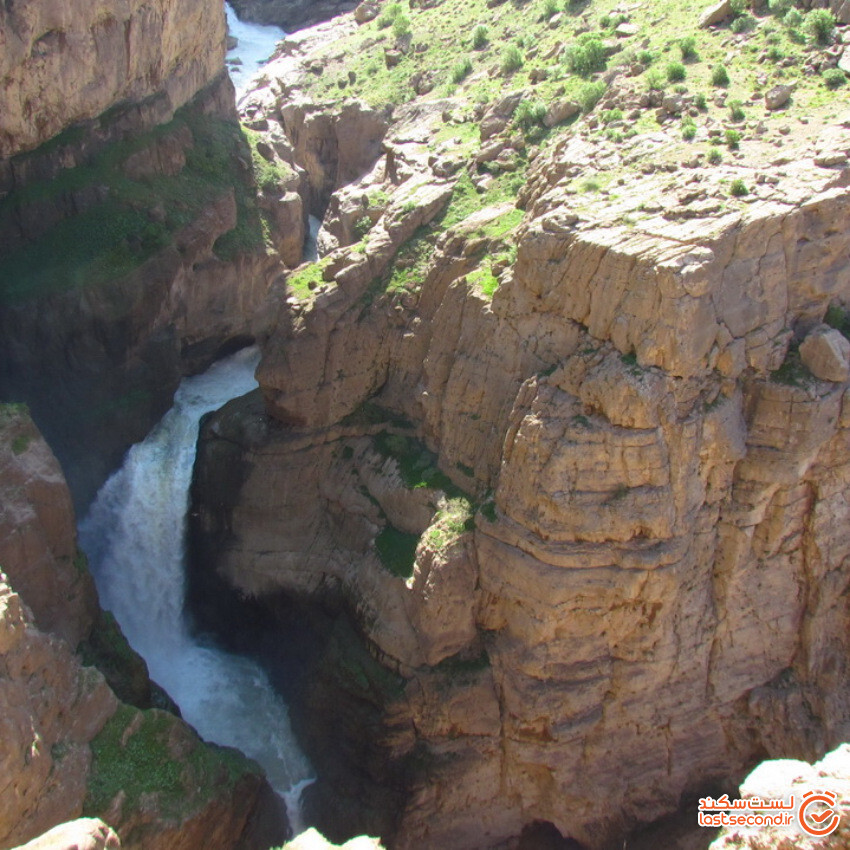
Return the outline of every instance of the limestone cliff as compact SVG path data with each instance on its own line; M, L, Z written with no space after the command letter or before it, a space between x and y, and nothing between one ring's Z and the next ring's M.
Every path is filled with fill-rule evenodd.
M302 207L277 203L290 176L276 171L256 175L260 162L237 122L232 86L224 70L224 14L219 5L203 3L68 4L36 0L6 5L0 12L0 111L4 116L0 147L0 332L5 340L0 360L0 399L26 402L64 466L78 510L83 510L130 443L141 439L167 408L181 375L206 367L220 353L251 340L262 323L262 300L281 263L264 222L266 216L303 235ZM290 264L300 261L300 241L297 254L284 257Z
M117 103L141 102L153 96L166 95L172 110L182 106L222 71L224 56L225 21L223 8L200 0L109 3L67 2L63 0L28 0L3 5L0 14L0 112L4 116L0 134L0 160L40 146L70 125L95 118Z
M97 651L96 595L82 555L77 552L71 499L56 460L22 408L0 406L0 726L0 785L0 847L11 848L81 814L102 818L119 833L124 848L256 848L269 846L276 815L273 795L257 767L239 754L207 745L178 717L157 709L141 710L119 702L102 673L84 662L110 660L108 651ZM107 637L114 653L132 656L119 634ZM85 641L83 653L74 654L81 641ZM111 682L114 671L105 665Z
M764 754L815 757L847 736L849 678L845 660L849 454L846 340L822 321L847 331L850 117L818 112L802 135L768 144L768 118L741 151L709 169L679 135L680 115L701 110L637 87L638 59L607 74L596 99L584 107L560 100L530 116L517 105L533 96L520 89L474 105L459 97L410 76L411 103L394 103L380 152L348 179L336 177L319 240L322 260L289 276L258 373L262 393L230 405L205 425L196 480L194 583L221 591L221 581L273 612L284 632L293 600L317 599L336 623L313 653L310 681L294 691L294 708L320 776L312 802L331 838L377 830L393 847L492 848L543 825L590 848L621 846L624 836L708 787L728 787ZM248 118L297 150L309 126L326 128L296 163L315 172L337 116L365 105L302 106L305 92L330 97L340 46L320 47L305 39L288 48L246 108ZM422 9L411 39L381 44L377 31L341 20L338 31L360 50L382 50L388 76L418 52L430 56ZM616 123L628 111L656 110L657 129L624 138ZM528 57L558 57L563 45L546 41ZM547 85L543 67L533 67L528 85ZM627 24L615 37L629 39L638 29Z

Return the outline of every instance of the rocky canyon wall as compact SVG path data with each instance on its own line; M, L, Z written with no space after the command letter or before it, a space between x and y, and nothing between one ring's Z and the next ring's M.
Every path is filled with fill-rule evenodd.
M59 465L23 408L0 404L0 674L2 794L0 798L0 848L16 847L64 821L81 816L102 818L117 831L125 848L256 847L268 847L273 834L275 813L273 795L257 767L235 752L204 745L193 731L175 715L152 707L146 668L99 609L94 586L76 542L73 508ZM111 685L118 687L123 697L144 706L143 710L118 700ZM128 685L134 665L142 669L133 686Z
M224 70L224 12L216 4L156 2L72 6L47 1L7 4L0 12L0 71L3 123L0 145L0 237L5 247L0 262L0 327L5 342L0 357L0 399L26 402L66 470L78 510L83 510L130 443L142 438L167 409L181 375L202 369L221 353L252 340L262 324L264 295L281 265L262 219L270 215L282 220L276 204L290 176L278 171L264 177L269 200L258 209L255 155L237 122L232 86ZM304 230L300 204L284 223L296 235Z
M140 101L165 93L173 110L182 106L222 71L224 56L225 19L224 8L198 0L178 3L174 0L107 2L60 2L56 0L26 0L3 5L0 14L0 111L4 118L0 132L0 160L36 148L72 124L96 118L115 104Z
M397 109L380 154L332 197L320 237L328 252L317 265L288 278L258 373L262 392L232 403L205 424L196 472L193 577L197 591L224 583L277 615L283 631L291 600L317 599L337 622L312 661L311 678L292 699L320 778L312 799L330 838L378 830L392 847L492 848L543 822L590 848L621 847L625 836L710 787L728 788L766 754L812 758L847 737L849 679L843 647L848 620L848 342L834 325L850 305L850 196L847 189L850 117L839 118L792 151L752 203L727 210L709 179L693 193L681 189L681 164L630 171L613 199L579 196L576 176L629 163L625 152L576 130L533 159L516 207L501 200L460 210L471 196L487 196L485 164L518 156L512 128L495 102L483 118L502 127L474 159L429 145L457 101ZM291 76L252 107L276 131L295 139L304 128L288 125Z

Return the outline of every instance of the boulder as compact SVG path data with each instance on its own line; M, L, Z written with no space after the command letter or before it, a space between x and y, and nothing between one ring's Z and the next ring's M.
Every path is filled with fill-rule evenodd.
M731 0L718 0L720 1L708 7L700 18L699 25L702 28L708 27L721 22L732 14L732 5Z
M830 6L838 22L842 24L850 24L850 0L831 0Z
M792 87L785 85L776 85L765 93L765 107L769 110L776 110L786 105L791 97Z
M800 347L800 356L805 366L819 379L835 382L844 382L850 378L850 342L838 330L822 325L810 332Z
M546 113L544 120L544 124L547 128L551 128L567 120L580 113L581 109L579 104L570 100L558 100L551 104Z
M80 819L58 825L40 836L15 849L18 850L118 850L122 844L113 829L101 820L93 818L80 818Z
M374 19L378 16L379 10L379 5L371 0L365 0L357 6L354 11L354 17L356 22L361 25Z
M526 93L521 90L507 94L494 103L486 112L481 121L480 127L481 139L485 141L505 129L517 107Z

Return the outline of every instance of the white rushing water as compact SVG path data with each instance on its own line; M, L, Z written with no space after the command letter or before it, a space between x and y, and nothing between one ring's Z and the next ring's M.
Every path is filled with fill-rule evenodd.
M257 387L253 376L258 359L257 349L246 349L212 366L205 374L183 380L175 396L174 405L144 441L131 448L122 467L102 487L86 518L80 525L80 541L89 558L103 607L113 612L131 644L147 661L152 679L164 687L179 706L185 719L207 740L238 748L263 766L272 786L286 799L294 831L300 828L296 800L312 773L290 730L287 708L271 686L263 670L251 660L200 645L190 636L183 616L186 520L199 420L203 414Z
M237 92L237 101L249 90L251 81L273 53L278 41L282 40L287 33L279 27L240 21L230 5L225 4L228 32L239 40L236 47L227 53L228 69ZM240 64L233 64L233 60L238 60Z

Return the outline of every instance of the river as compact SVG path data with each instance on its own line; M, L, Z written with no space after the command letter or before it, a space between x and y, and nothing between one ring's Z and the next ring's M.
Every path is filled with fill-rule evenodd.
M277 42L283 39L287 33L279 27L240 21L231 7L225 4L228 32L238 40L236 47L227 52L227 62L230 75L236 89L238 102L251 86L251 81L260 71L275 49Z
M303 787L311 781L311 768L292 734L286 706L272 688L264 671L253 661L197 642L188 629L183 615L187 510L200 416L257 387L254 375L259 356L256 349L246 349L213 365L205 374L182 380L172 407L144 441L131 448L122 467L104 484L79 529L81 544L89 558L103 607L113 612L132 646L146 659L152 679L164 687L179 706L184 718L207 740L238 748L263 766L272 786L285 799L294 831L301 827L297 801Z

